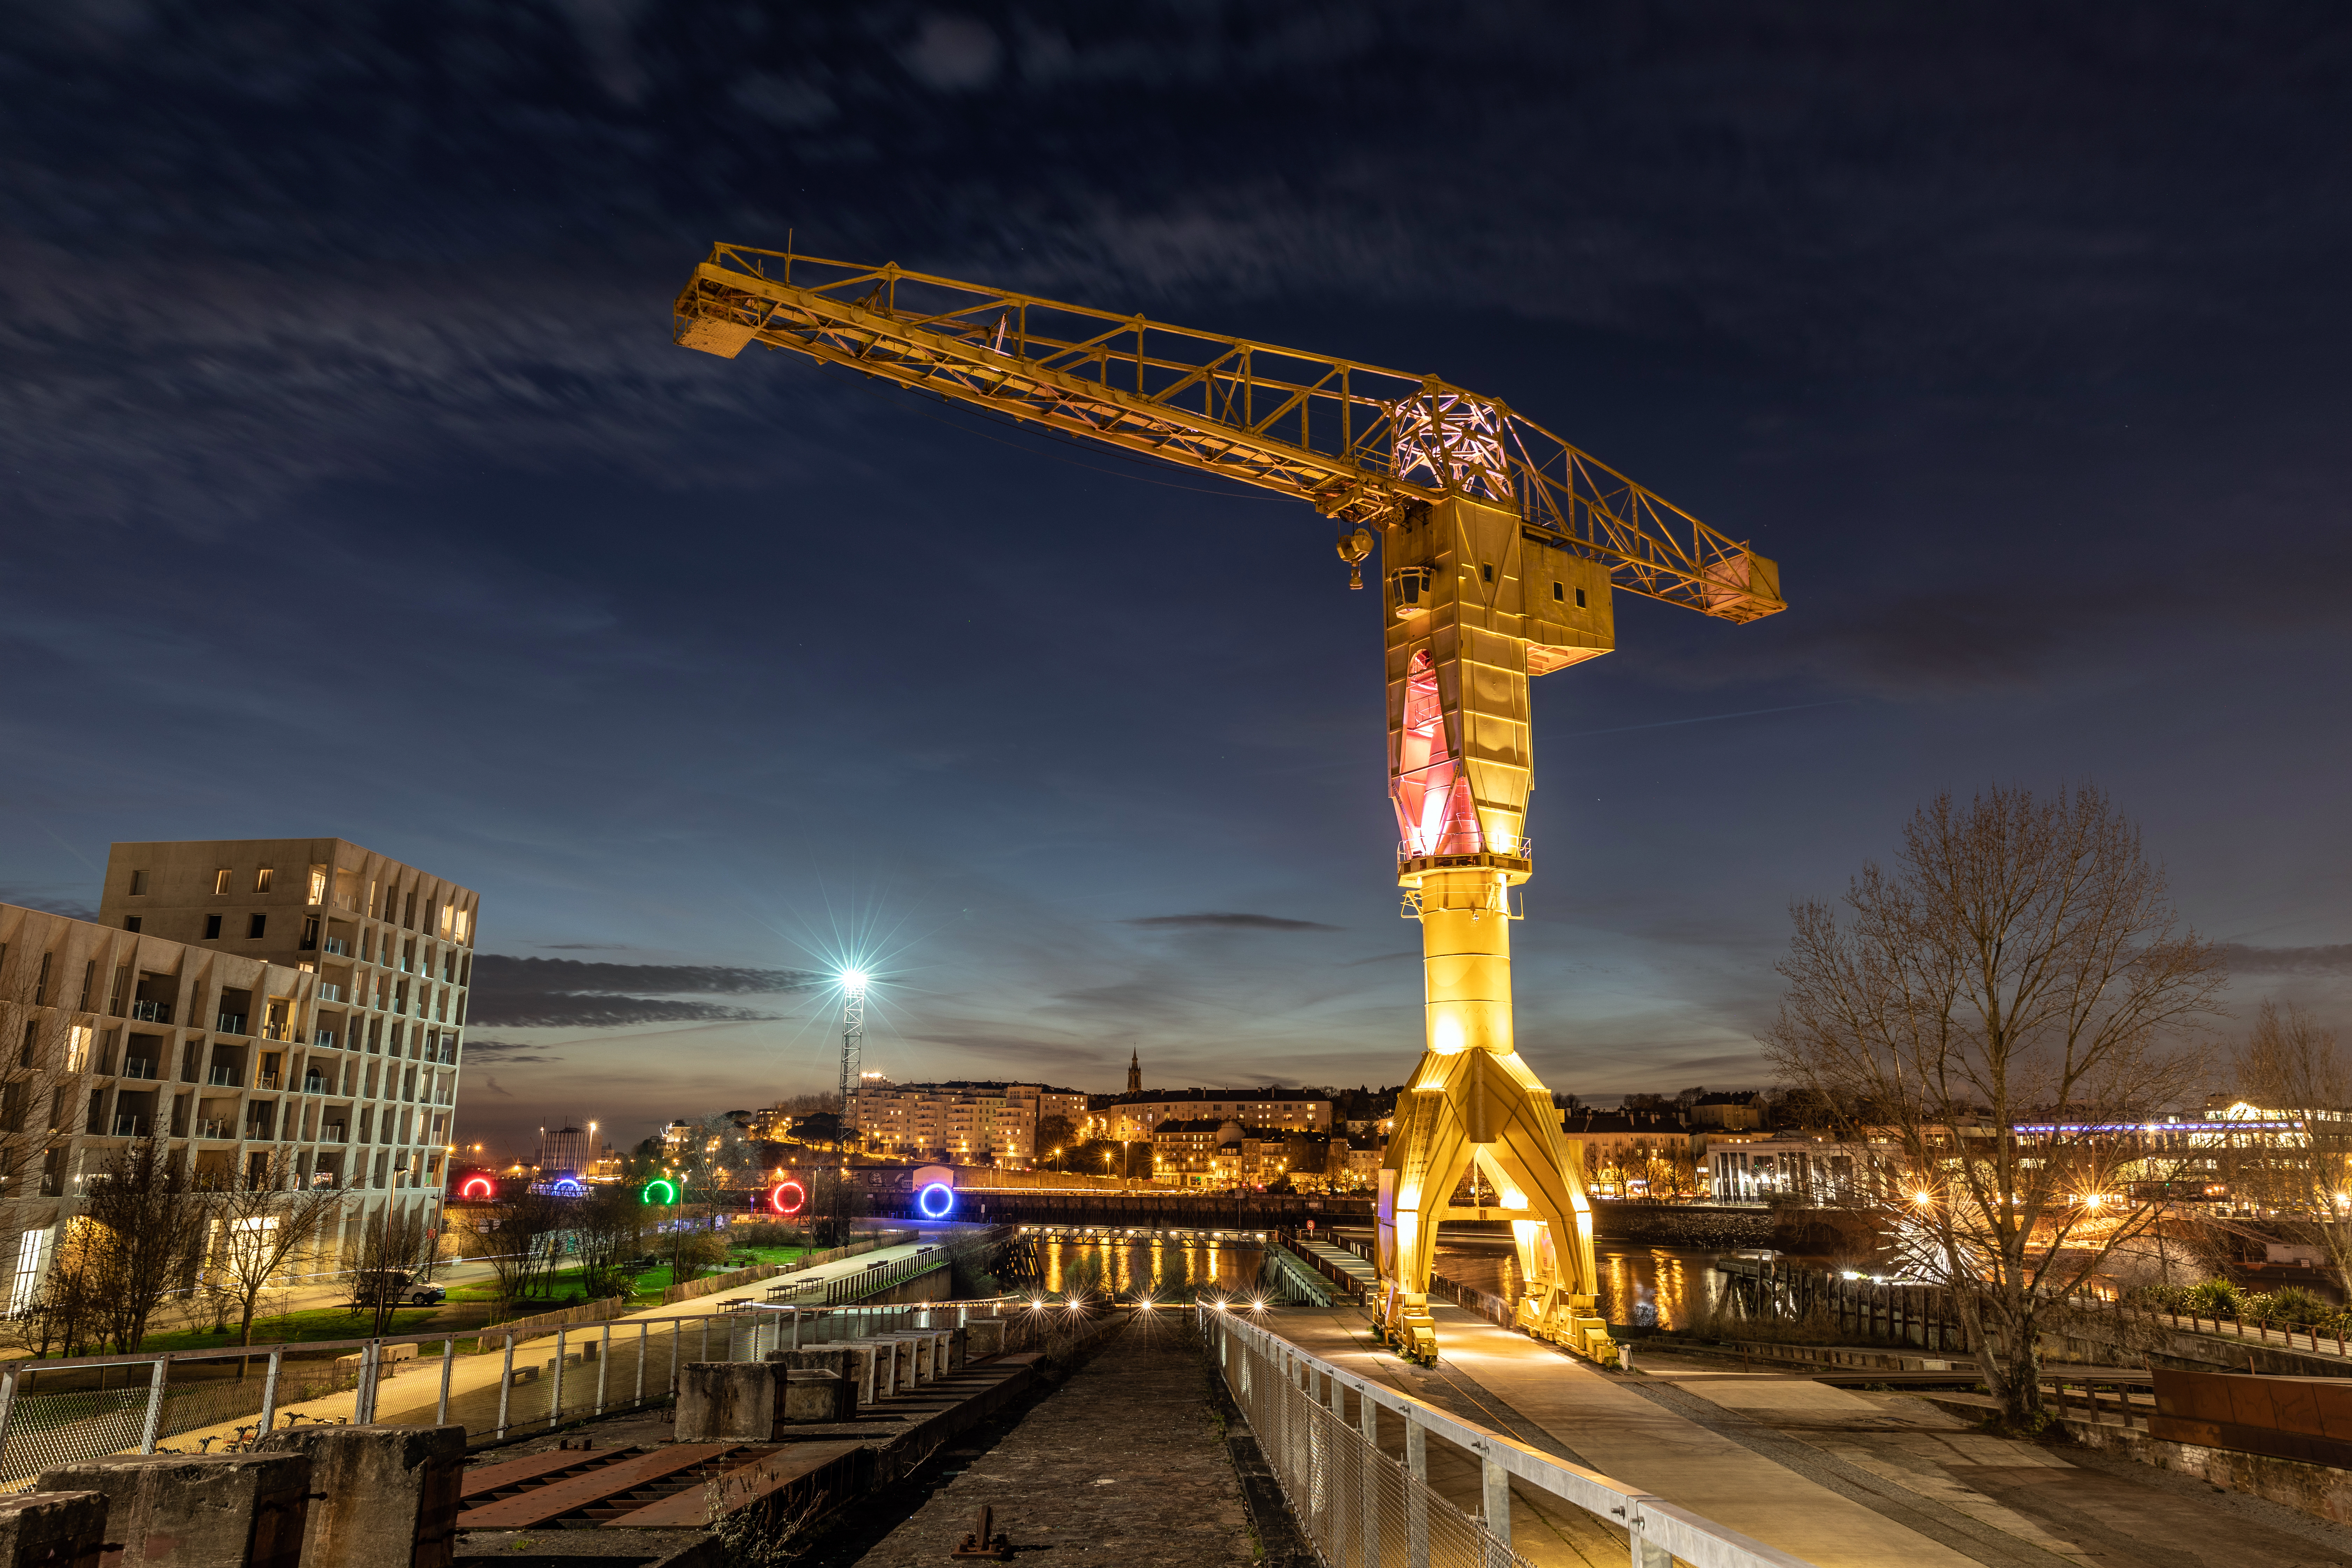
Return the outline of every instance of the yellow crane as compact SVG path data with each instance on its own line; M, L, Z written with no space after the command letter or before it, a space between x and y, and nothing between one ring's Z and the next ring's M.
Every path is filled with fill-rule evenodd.
M1381 1175L1377 1214L1378 1329L1408 1355L1436 1352L1426 1296L1438 1226L1453 1210L1455 1188L1475 1163L1512 1225L1525 1285L1516 1321L1527 1331L1600 1359L1614 1359L1597 1302L1590 1203L1549 1092L1514 1047L1509 968L1510 890L1532 875L1524 816L1531 776L1528 680L1613 648L1612 592L1636 593L1740 624L1782 610L1776 565L1492 399L1439 380L931 275L720 244L697 268L673 309L676 342L730 359L756 342L1066 434L1298 497L1335 521L1353 588L1376 545L1382 554L1391 797L1400 823L1397 870L1406 914L1423 927L1425 1052L1400 1104Z

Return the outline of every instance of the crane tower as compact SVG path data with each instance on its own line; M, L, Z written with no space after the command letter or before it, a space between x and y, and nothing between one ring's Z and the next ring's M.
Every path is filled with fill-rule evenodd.
M1548 1089L1515 1049L1509 962L1513 890L1531 876L1529 680L1613 648L1612 593L1633 592L1740 624L1782 610L1776 565L1490 398L1426 377L908 270L719 244L699 265L673 307L676 342L730 359L758 342L1006 417L1298 497L1334 521L1353 588L1376 547L1381 552L1391 796L1399 825L1396 868L1405 915L1422 924L1425 987L1424 1050L1400 1106L1380 1179L1377 1217L1380 1332L1409 1355L1433 1357L1436 1342L1426 1295L1438 1230L1474 1163L1513 1227L1525 1287L1517 1325L1599 1360L1614 1358L1597 1301L1590 1202Z

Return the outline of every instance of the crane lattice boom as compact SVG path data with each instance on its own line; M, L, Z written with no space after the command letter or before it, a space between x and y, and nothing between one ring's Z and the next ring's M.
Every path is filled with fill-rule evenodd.
M1774 564L1494 400L1439 380L930 275L721 244L715 247L675 303L677 342L731 358L753 341L1308 500L1328 517L1376 529L1452 495L1511 509L1546 541L1602 564L1617 587L1739 623L1782 610Z

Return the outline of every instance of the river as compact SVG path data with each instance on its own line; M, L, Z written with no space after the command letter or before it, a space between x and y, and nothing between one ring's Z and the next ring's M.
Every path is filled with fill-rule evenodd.
M1145 1240L1101 1242L1056 1237L1038 1244L1047 1290L1060 1292L1069 1271L1086 1258L1103 1270L1106 1284L1124 1293L1158 1281L1163 1289L1180 1283L1197 1289L1212 1285L1228 1294L1248 1294L1255 1286L1263 1263L1261 1244L1202 1241ZM1603 1238L1594 1244L1601 1280L1603 1314L1612 1324L1683 1330L1712 1315L1723 1288L1713 1266L1721 1254L1713 1251L1642 1247ZM1501 1295L1516 1295L1520 1280L1515 1254L1503 1245L1448 1247L1440 1242L1437 1271L1449 1279Z

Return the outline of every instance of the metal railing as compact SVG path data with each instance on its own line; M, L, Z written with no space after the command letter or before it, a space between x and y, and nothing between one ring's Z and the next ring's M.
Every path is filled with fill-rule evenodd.
M260 1433L299 1421L466 1426L468 1447L482 1447L617 1412L669 1405L684 1362L761 1359L771 1350L866 1338L898 1331L959 1329L975 1316L1009 1316L1010 1299L880 1307L769 1309L745 1316L710 1313L503 1331L499 1328L328 1342L0 1364L0 1491L23 1489L44 1468L118 1452L224 1451L249 1447ZM349 1405L305 1414L286 1407L338 1395L350 1395Z
M950 1267L950 1254L944 1247L924 1247L914 1255L874 1264L855 1274L793 1281L771 1287L766 1294L770 1302L788 1302L805 1296L810 1305L836 1306L854 1302L920 1276Z
M240 1069L227 1066L216 1064L211 1068L207 1080L209 1087L241 1087L242 1076Z
M133 1020L169 1025L172 1020L173 1006L172 1003L145 1000L134 1000L131 1005L130 1016Z
M1529 1562L1510 1545L1509 1491L1515 1480L1573 1505L1613 1531L1625 1531L1633 1568L1665 1568L1674 1560L1698 1568L1808 1568L1801 1560L1597 1471L1560 1460L1314 1356L1216 1303L1198 1307L1198 1321L1221 1376L1250 1426L1298 1522L1328 1568L1519 1568ZM1427 1444L1433 1436L1463 1450L1480 1470L1481 1511L1475 1517L1455 1507L1428 1484ZM1381 1435L1402 1423L1402 1459L1384 1449Z
M134 1115L117 1114L113 1119L111 1135L121 1137L137 1137L142 1134L147 1125L146 1120Z
M320 1028L314 1032L313 1044L320 1047L332 1047L337 1045L337 1033L330 1029Z
M125 1059L121 1075L125 1079L153 1080L157 1078L156 1065L152 1059L134 1058Z
M217 1015L215 1028L216 1032L238 1035L247 1034L247 1015L222 1012Z

